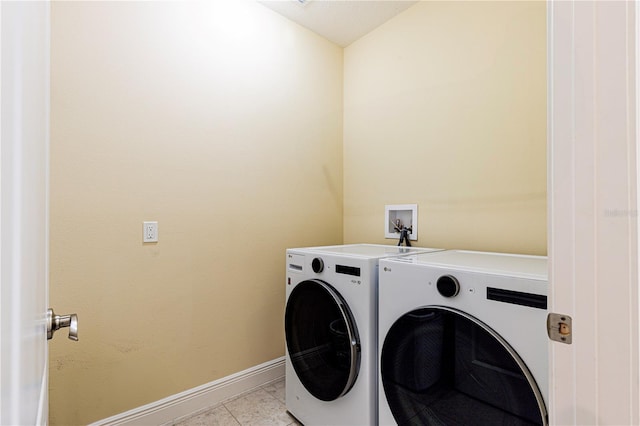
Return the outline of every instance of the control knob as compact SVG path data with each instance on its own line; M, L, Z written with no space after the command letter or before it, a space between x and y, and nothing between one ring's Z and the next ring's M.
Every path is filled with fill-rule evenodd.
M453 297L459 294L460 286L458 280L454 277L450 275L445 275L438 278L437 283L437 289L439 293L443 296L448 298Z
M322 259L320 258L314 258L312 262L312 269L315 273L319 273L323 271L324 267L324 263Z

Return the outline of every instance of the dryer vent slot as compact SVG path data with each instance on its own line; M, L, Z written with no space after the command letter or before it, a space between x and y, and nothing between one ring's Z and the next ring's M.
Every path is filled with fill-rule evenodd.
M547 309L547 296L502 289L487 287L487 299L501 302L508 303L542 309Z
M341 265L336 265L335 269L336 273L345 274L359 277L360 275L360 268Z

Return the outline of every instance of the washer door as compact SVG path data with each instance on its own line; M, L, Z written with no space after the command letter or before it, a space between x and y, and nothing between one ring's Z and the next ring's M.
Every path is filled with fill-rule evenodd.
M385 339L381 355L381 372L384 392L392 414L399 425L413 424L430 425L468 425L473 424L500 425L547 424L547 414L541 393L530 372L518 354L496 333L484 324L465 313L444 307L426 307L408 313L395 322Z
M335 289L325 282L318 280L308 280L300 283L292 290L288 299L285 314L285 328L287 347L291 362L298 377L307 390L315 397L324 401L332 401L346 394L352 387L357 377L360 364L360 343L354 319L345 301Z

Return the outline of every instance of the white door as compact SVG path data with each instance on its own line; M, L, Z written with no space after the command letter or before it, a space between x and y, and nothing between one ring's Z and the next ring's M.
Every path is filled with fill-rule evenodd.
M578 1L552 1L548 3L549 171L549 216L550 310L573 318L572 344L551 343L549 412L551 425L640 424L638 285L638 235L637 86L637 42L636 1Z
M45 322L48 299L48 157L49 119L49 4L45 2L2 2L0 4L0 136L0 371L0 425L43 425L47 423L47 346Z

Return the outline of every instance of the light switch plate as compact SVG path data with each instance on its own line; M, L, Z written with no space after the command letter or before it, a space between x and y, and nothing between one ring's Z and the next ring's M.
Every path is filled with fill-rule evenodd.
M158 221L143 221L143 242L147 243L150 242L158 242Z

